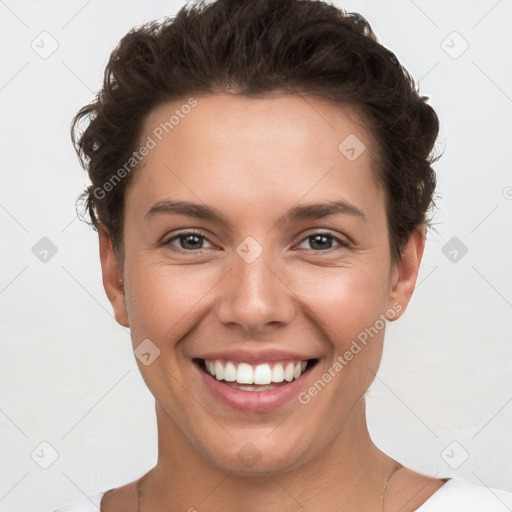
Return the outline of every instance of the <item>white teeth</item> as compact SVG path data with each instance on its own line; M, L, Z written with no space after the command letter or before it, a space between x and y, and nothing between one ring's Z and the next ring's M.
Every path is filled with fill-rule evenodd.
M218 380L235 383L234 388L238 384L260 386L261 391L270 387L268 385L275 383L290 382L300 377L307 367L307 361L289 362L284 364L280 363L271 364L265 363L254 366L244 362L238 363L230 361L218 360L205 360L205 365L208 373L213 376Z
M237 369L233 363L228 361L224 369L224 380L228 382L233 382L237 380Z
M294 367L293 363L288 363L284 371L284 377L286 381L290 382L293 380L294 376Z
M215 361L215 375L217 380L223 380L224 375L224 371L222 363L219 361Z
M284 379L284 370L282 364L277 364L272 368L271 381L277 383L282 382Z
M254 373L252 368L249 364L245 363L239 363L237 370L237 377L236 381L241 384L254 384Z
M262 385L266 384L270 384L272 381L272 377L271 379L272 373L269 364L261 364L255 367L254 374L254 384Z
M299 378L305 370L307 365L307 361L290 362L285 364L279 363L272 365L267 363L259 364L254 367L247 363L236 363L232 361L214 360L216 361L205 361L205 365L208 373L217 379L240 384L246 384L258 386L266 386L260 390L267 389L269 384L282 382L284 381L291 382L295 379Z

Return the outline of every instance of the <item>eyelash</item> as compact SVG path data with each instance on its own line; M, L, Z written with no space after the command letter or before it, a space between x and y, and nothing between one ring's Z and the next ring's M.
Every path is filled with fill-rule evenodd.
M189 235L195 235L200 238L207 240L208 239L203 232L192 230L187 230L179 233L175 235L163 242L162 246L172 246L171 242L175 240L179 240L181 237L185 237ZM335 236L331 233L327 231L320 231L312 233L301 240L300 244L301 243L315 236L325 236L334 240L338 243L338 248L343 247L349 247L349 244L343 240ZM200 253L206 249L189 250L181 248L174 248L176 250L188 253ZM320 250L308 249L311 251L318 253L325 253L330 251L336 249L336 247L332 247L325 250Z

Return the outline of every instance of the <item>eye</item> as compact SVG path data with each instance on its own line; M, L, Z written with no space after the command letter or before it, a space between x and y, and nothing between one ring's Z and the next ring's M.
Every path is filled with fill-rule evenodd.
M314 233L305 238L302 243L310 241L310 248L316 252L323 251L333 248L333 241L337 241L336 242L338 246L346 247L349 245L339 238L327 232L317 232L319 233Z
M173 236L165 241L162 245L168 246L172 246L177 247L172 243L176 240L179 244L179 247L176 248L189 252L191 251L204 249L203 244L206 238L202 233L195 231L190 230L188 231L184 231Z
M204 247L204 242L208 240L205 235L199 231L187 230L179 233L166 240L163 244L165 246L170 246L186 252L198 252L203 249L207 249L213 247L210 243L210 247ZM309 250L316 252L323 252L333 248L333 242L335 242L334 248L338 247L347 247L349 244L328 232L318 232L310 235L303 240L300 244L309 243Z

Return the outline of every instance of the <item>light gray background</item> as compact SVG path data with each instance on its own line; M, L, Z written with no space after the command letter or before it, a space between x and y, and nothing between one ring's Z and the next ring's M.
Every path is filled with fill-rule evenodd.
M3 60L0 73L1 153L0 223L2 236L0 271L1 345L0 376L0 511L48 511L66 502L134 480L155 464L157 451L153 402L134 361L128 330L115 323L101 281L96 234L75 218L74 201L87 182L69 139L71 116L97 92L110 51L132 26L175 13L183 3L174 1L28 1L0 0L0 32ZM438 211L435 218L437 232L430 232L415 295L404 318L388 325L382 368L367 397L371 435L378 446L407 466L435 476L458 476L479 484L512 490L512 344L510 330L512 323L512 182L511 163L512 69L510 65L512 0L458 1L434 0L353 1L335 3L365 15L383 44L392 49L417 80L441 118L440 148L446 152L438 164ZM48 237L59 251L44 263L31 250L42 237ZM453 263L441 250L454 236L469 249ZM45 30L58 42L58 49L46 59L37 54L52 47ZM51 463L54 449L59 456L46 470L39 466Z

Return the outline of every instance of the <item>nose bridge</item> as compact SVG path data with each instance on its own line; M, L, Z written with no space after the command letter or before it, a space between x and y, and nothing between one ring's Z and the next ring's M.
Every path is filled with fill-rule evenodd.
M293 316L294 308L290 293L279 278L278 271L273 251L269 248L265 248L252 237L248 237L237 246L236 251L233 255L232 267L226 280L219 298L217 314L222 323L236 323L242 326L246 331L256 331L263 328L270 322L288 323Z

